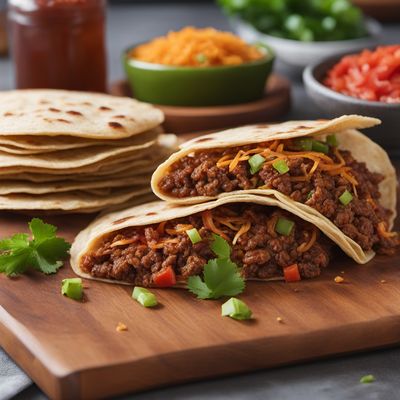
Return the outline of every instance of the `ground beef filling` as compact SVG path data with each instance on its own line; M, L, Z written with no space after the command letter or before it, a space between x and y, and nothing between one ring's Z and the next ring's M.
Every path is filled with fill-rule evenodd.
M271 164L263 166L256 174L252 175L247 161L241 161L230 173L228 166L218 167L217 162L226 154L235 152L241 149L246 150L251 147L245 146L240 148L217 151L205 151L196 153L195 157L188 155L172 165L169 171L159 184L160 189L165 193L180 198L199 196L215 196L223 192L230 192L235 190L252 189L264 186L274 189L290 197L294 200L309 205L320 212L329 219L347 235L359 244L365 252L372 249L385 254L392 254L399 243L398 236L385 236L378 227L379 223L383 221L386 227L390 212L379 204L380 194L378 185L385 178L379 174L370 172L364 163L356 162L349 151L338 151L344 159L347 167L351 167L351 175L357 180L356 193L352 184L340 175L332 175L317 168L309 181L295 181L292 177L301 177L312 168L314 161L306 158L295 158L285 159L290 171L281 175ZM340 203L339 198L346 189L353 194L353 200L346 206ZM331 147L329 156L338 164L339 160Z
M312 225L286 212L270 207L246 204L238 204L218 208L212 211L214 225L230 240L232 248L232 260L237 263L243 277L264 279L283 276L283 268L296 263L303 278L311 278L319 275L322 268L326 267L329 261L329 244L326 238L319 235L319 231ZM195 275L201 275L205 264L215 256L210 247L212 232L204 226L201 213L191 216L169 221L161 229L159 224L138 228L127 228L113 234L105 239L98 249L83 257L81 267L83 271L95 277L129 282L138 285L151 286L155 274L170 266L178 277L186 278ZM221 218L234 215L240 216L250 223L250 229L239 237L233 246L232 241L237 232L217 220ZM193 245L185 231L172 235L166 232L177 229L183 225L190 225L198 230L203 240ZM289 236L276 233L274 225L280 216L296 222ZM313 233L317 233L317 239L310 248L305 251L301 246L310 242Z

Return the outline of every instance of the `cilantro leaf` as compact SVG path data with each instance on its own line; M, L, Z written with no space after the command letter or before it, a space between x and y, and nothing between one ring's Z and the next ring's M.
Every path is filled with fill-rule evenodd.
M213 241L210 246L212 251L216 254L218 258L229 258L231 253L231 249L229 243L224 239L220 236L214 233L213 234Z
M70 246L64 239L56 237L57 228L51 224L46 224L38 218L33 218L29 224L29 227L32 233L33 239L29 240L28 234L16 234L9 238L6 238L0 241L0 273L4 273L8 275L17 275L26 272L30 267L46 274L55 273L63 264L62 260L67 257Z
M202 299L206 299L210 298L211 294L211 290L208 287L202 280L200 276L190 276L188 280L188 287L189 291L196 295L197 295L198 298Z
M55 237L57 229L56 227L50 224L48 224L44 223L41 219L37 218L33 218L30 222L29 224L29 228L32 233L35 243L40 243L45 240Z
M219 257L208 261L204 268L203 277L204 275L204 282L200 276L193 276L189 278L187 286L190 292L191 292L201 299L216 299L225 296L234 296L242 292L245 287L244 281L239 272L237 265L230 260L230 255L231 249L227 241L218 235L213 234L214 240L211 245L211 248Z
M14 235L10 238L6 238L2 240L0 240L0 251L3 250L9 250L18 249L29 246L28 235L26 234L20 233L22 234L16 234Z
M213 298L218 298L224 296L233 296L242 292L245 286L243 278L240 275L237 265L229 259L212 259L206 265L204 271L204 280L207 286L211 289Z
M19 249L10 254L0 254L0 273L4 273L8 276L14 276L23 273L27 270L28 266L27 261L29 257L29 250L25 249Z

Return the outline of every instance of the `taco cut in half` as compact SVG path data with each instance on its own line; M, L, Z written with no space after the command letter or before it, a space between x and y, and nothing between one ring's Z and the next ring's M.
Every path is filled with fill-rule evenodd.
M234 197L226 197L205 203L182 206L175 206L165 202L158 201L105 215L97 219L77 236L71 248L71 264L74 271L82 277L117 283L131 284L150 287L165 286L183 287L190 276L202 275L206 262L217 257L210 244L217 238L226 241L230 248L230 258L238 267L243 278L250 280L275 280L279 279L294 280L316 277L328 265L330 250L332 243L311 223L295 216L290 212L291 206L277 207L278 201L273 198L248 194L242 194Z
M276 198L280 204L291 208L291 212L304 219L309 220L333 240L358 263L367 263L376 253L392 254L399 243L398 234L391 231L396 214L396 190L397 182L394 168L387 154L382 148L356 129L371 127L380 123L377 119L349 114L332 120L296 121L273 125L256 125L237 128L196 138L186 143L154 172L152 179L152 191L161 199L177 204L192 204L244 193L249 193Z

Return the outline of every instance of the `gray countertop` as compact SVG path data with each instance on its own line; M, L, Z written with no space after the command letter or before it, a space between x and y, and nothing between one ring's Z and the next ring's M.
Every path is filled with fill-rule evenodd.
M220 379L177 386L131 395L123 398L134 400L173 399L180 400L186 399L197 400L206 398L216 400L256 399L303 400L315 399L322 400L364 399L371 400L385 400L400 399L399 385L400 379L400 348L371 352L304 364ZM165 5L114 5L110 7L108 15L108 33L109 71L110 81L123 77L120 61L121 51L133 43L143 41L157 35L161 35L171 29L176 29L186 25L205 26L212 26L222 29L229 29L227 22L217 8L211 4L181 4ZM12 398L23 400L29 399L40 400L47 398L8 357L0 348L0 400ZM277 68L279 72L289 75L293 83L293 102L292 109L285 119L308 119L324 117L308 99L302 86L300 77L290 72L278 63ZM9 59L0 59L0 90L13 88L12 67ZM383 42L398 42L400 37L400 24L385 25ZM372 373L376 378L376 382L364 385L359 383L360 376Z

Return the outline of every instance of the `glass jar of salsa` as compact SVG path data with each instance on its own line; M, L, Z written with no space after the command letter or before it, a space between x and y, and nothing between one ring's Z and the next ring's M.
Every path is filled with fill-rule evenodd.
M15 70L16 88L47 88L106 92L106 60L105 37L105 12L106 4L105 0L8 0L8 15L10 26L11 41Z

